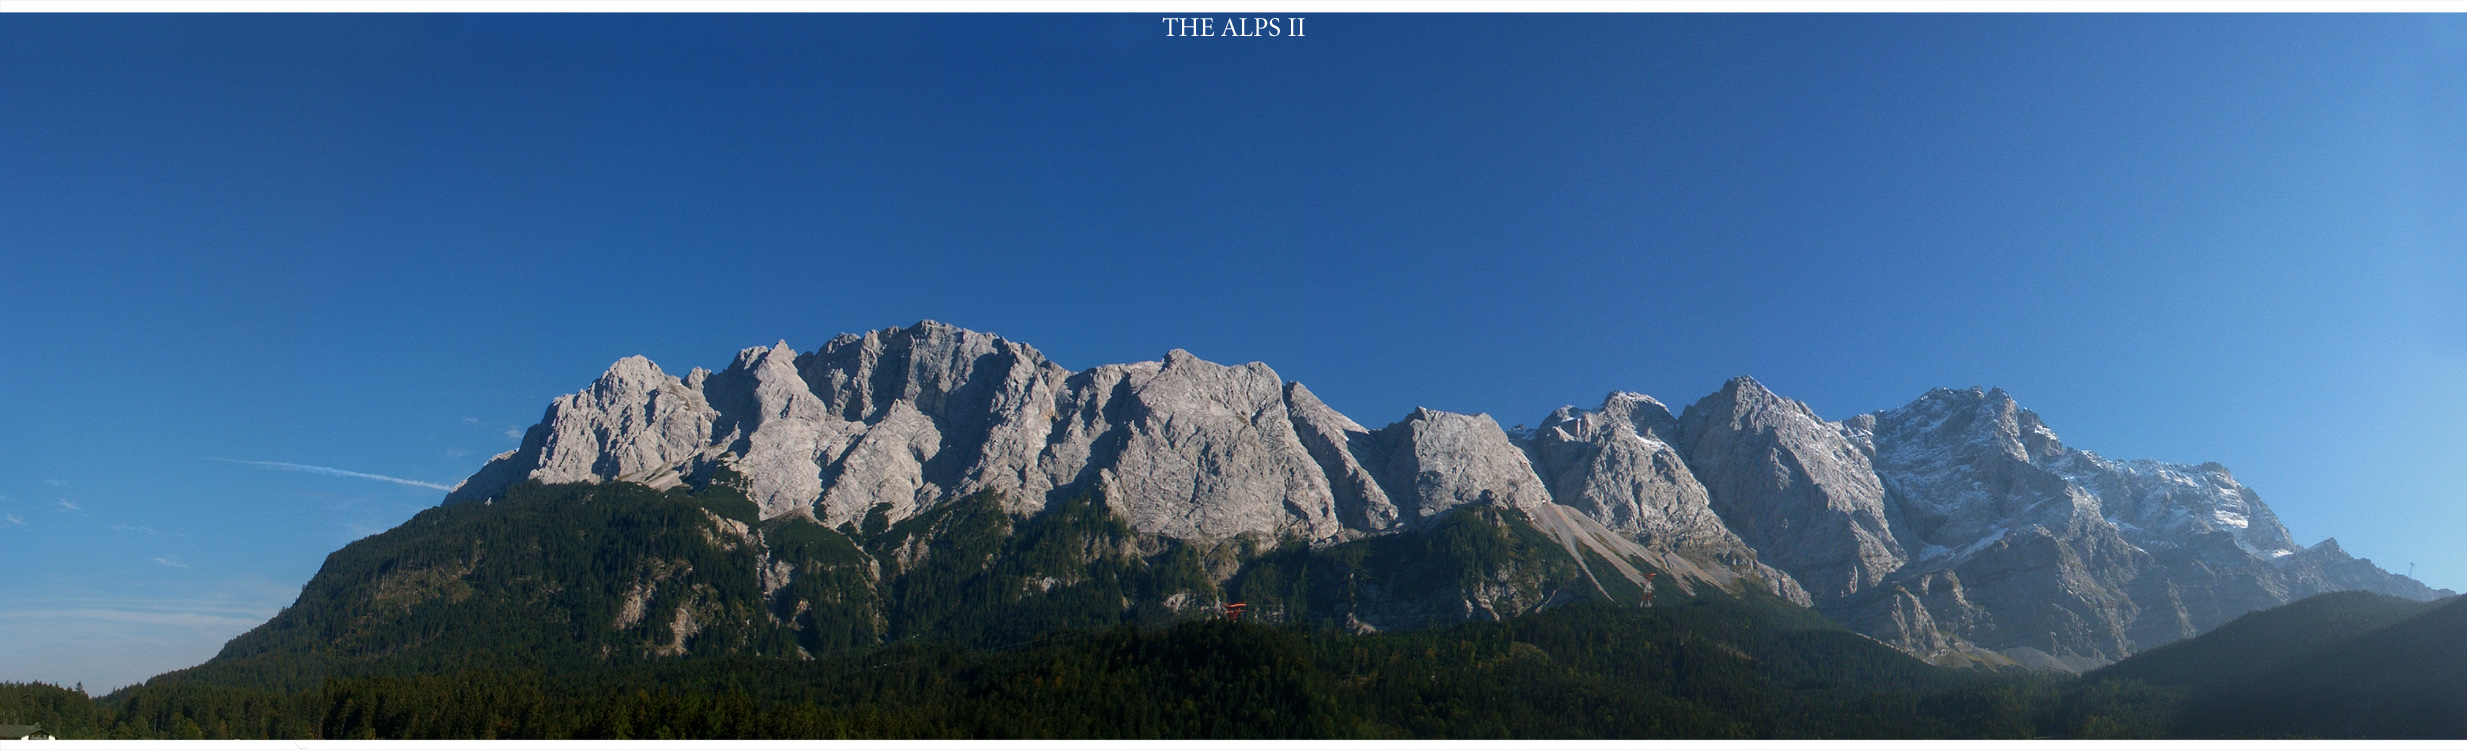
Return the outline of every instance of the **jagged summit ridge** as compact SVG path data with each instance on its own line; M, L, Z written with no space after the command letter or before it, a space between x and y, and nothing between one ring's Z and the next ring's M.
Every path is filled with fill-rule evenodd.
M1506 433L1489 416L1420 409L1385 427L1367 428L1263 364L1218 365L1176 348L1157 360L1067 370L1025 344L928 320L911 326L842 335L804 354L784 343L742 350L726 368L673 377L640 356L620 360L582 391L555 399L518 448L496 457L448 496L447 503L489 500L517 482L631 481L661 487L706 483L728 471L768 517L805 516L832 527L906 518L988 489L1023 517L1079 493L1099 497L1140 534L1204 542L1295 539L1318 545L1402 531L1473 504L1516 509L1578 553L1589 549L1635 582L1642 578L1627 561L1647 561L1687 585L1754 586L1802 603L1908 652L1935 659L2082 668L2198 633L2244 612L2324 591L2356 588L2426 599L2438 592L2347 555L2332 542L2300 549L2258 496L2219 466L2112 460L2064 445L2053 430L2001 389L1933 389L1908 405L1834 422L1744 376L1677 412L1644 393L1613 391L1595 408L1562 407L1531 428Z
M626 480L663 488L705 482L732 471L767 519L796 514L836 528L878 517L891 523L984 490L996 491L1013 514L1034 515L1050 502L1083 493L1101 497L1140 533L1194 541L1298 539L1319 545L1402 530L1469 504L1491 504L1535 514L1558 506L1528 454L1488 417L1421 408L1383 429L1367 429L1264 364L1218 365L1176 348L1158 360L1066 370L1023 343L926 320L913 326L842 335L810 354L780 344L743 350L726 369L674 378L639 357L622 361L584 392L555 400L522 448L499 456L448 496L447 502L485 501L524 479L560 482ZM1622 515L1612 541L1575 522L1555 525L1569 543L1670 555L1689 581L1762 587L1804 601L1785 573L1757 564L1745 546L1697 543L1728 536L1709 514L1699 514L1678 531L1664 527L1637 543L1638 518Z
M2024 648L2072 665L2104 662L2208 630L2243 613L2328 591L2353 588L2424 599L2437 593L2410 579L2378 570L2360 575L2353 559L2334 549L2295 560L2297 546L2260 497L2215 463L2194 466L2148 461L2115 462L2064 444L2051 428L2001 389L1932 390L1910 405L1844 421L1871 443L1904 546L1915 552L1884 592L1836 604L1841 619L1878 623L1868 632L1912 650L1951 654L1971 645L2007 651Z
M911 327L838 337L816 352L799 354L785 344L746 349L723 371L676 379L637 357L621 361L587 391L555 401L524 447L498 458L449 496L448 503L486 499L516 481L639 481L659 488L697 481L721 466L738 473L767 518L799 513L836 527L881 509L892 521L980 489L1000 489L1020 513L1034 511L1057 489L1089 490L1132 500L1125 509L1143 532L1214 539L1252 532L1320 539L1339 537L1327 484L1288 424L1282 381L1263 364L1222 367L1176 349L1163 360L1068 372L1025 345L927 320Z
M978 490L999 490L1017 513L1033 512L1058 493L1094 492L1107 498L1143 532L1190 539L1221 539L1248 534L1325 541L1378 533L1476 501L1530 509L1551 501L1526 457L1488 417L1421 409L1385 429L1367 430L1260 363L1221 366L1176 348L1157 360L1066 371L1027 345L926 320L910 327L839 336L816 352L800 354L785 344L748 348L722 371L672 378L641 357L623 360L585 391L556 400L523 448L498 457L448 497L449 503L488 499L516 481L636 481L662 487L701 481L723 467L740 474L767 518L799 513L836 527L880 510L892 521Z

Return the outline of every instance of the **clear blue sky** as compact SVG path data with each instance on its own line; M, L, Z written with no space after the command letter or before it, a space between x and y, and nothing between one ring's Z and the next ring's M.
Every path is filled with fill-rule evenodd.
M1029 342L1070 368L1154 358L1177 346L1218 362L1264 361L1372 426L1424 405L1520 422L1624 388L1682 405L1745 373L1835 419L1902 404L1932 387L2004 386L2075 445L2115 457L2227 463L2308 544L2333 535L2350 551L2449 588L2467 587L2467 22L2434 16L1312 16L1306 38L1167 38L1153 16L262 16L0 16L0 572L0 678L112 687L195 662L290 601L328 552L438 502L436 489L218 460L291 462L451 486L616 358L642 353L673 371L723 365L737 348L936 319Z

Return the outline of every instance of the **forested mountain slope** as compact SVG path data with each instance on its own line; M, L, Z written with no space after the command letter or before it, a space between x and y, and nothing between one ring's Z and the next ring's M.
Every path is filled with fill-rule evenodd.
M2454 598L2404 620L2344 638L2326 641L2273 670L2189 699L2180 725L2186 733L2208 735L2399 739L2467 739L2467 598Z
M156 679L280 690L304 689L331 675L442 674L477 666L568 671L657 659L730 655L795 661L851 654L887 644L925 642L977 647L1025 642L1059 629L1161 624L1218 616L1224 603L1245 602L1252 621L1353 632L1504 618L1585 600L1638 605L1646 595L1590 549L1573 554L1511 507L1472 506L1407 532L1317 548L1293 542L1268 548L1235 539L1211 545L1141 536L1093 500L1063 501L1025 519L1006 513L991 491L891 523L878 515L836 531L798 515L759 520L754 505L724 481L702 491L660 490L624 483L516 486L494 502L445 505L333 554L293 607L232 642L209 663Z

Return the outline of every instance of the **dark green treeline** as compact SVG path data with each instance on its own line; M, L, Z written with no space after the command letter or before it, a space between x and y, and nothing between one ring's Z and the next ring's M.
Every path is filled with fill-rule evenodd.
M2154 736L2174 699L2134 683L2075 684L2069 678L1957 671L1928 666L1875 643L1769 605L1715 594L1652 608L1578 604L1512 620L1396 634L1346 635L1219 621L1065 632L1023 647L968 650L946 645L898 645L853 658L801 662L753 658L692 658L570 672L467 670L448 675L345 677L289 693L175 681L133 687L100 699L46 685L0 685L0 723L42 723L64 738L1542 738L1984 738Z

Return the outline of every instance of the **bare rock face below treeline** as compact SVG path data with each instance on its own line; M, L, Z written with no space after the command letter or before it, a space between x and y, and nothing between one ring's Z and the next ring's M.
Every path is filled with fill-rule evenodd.
M744 349L726 369L671 375L640 356L620 360L585 390L556 399L515 450L499 455L448 495L447 504L493 500L521 481L702 486L724 475L759 506L762 519L804 518L836 530L895 523L971 497L995 497L1004 512L1024 519L1077 496L1096 497L1137 536L1266 550L1286 541L1322 547L1407 533L1468 507L1507 508L1562 546L1597 592L1661 585L1759 591L1800 603L1894 647L1935 662L2081 670L2205 631L2244 613L2327 591L2357 589L2421 599L2448 595L2345 554L2334 542L2299 548L2260 498L2218 466L2111 460L2062 445L2053 432L2001 390L1932 390L1908 406L1835 422L1742 376L1676 414L1648 395L1614 392L1596 409L1563 408L1512 436L1489 417L1423 409L1373 431L1258 362L1227 367L1175 349L1160 360L1069 371L1019 342L931 322L839 337L810 353L780 345ZM1354 622L1367 629L1509 615L1551 604L1501 581L1497 593L1417 604L1399 600Z

